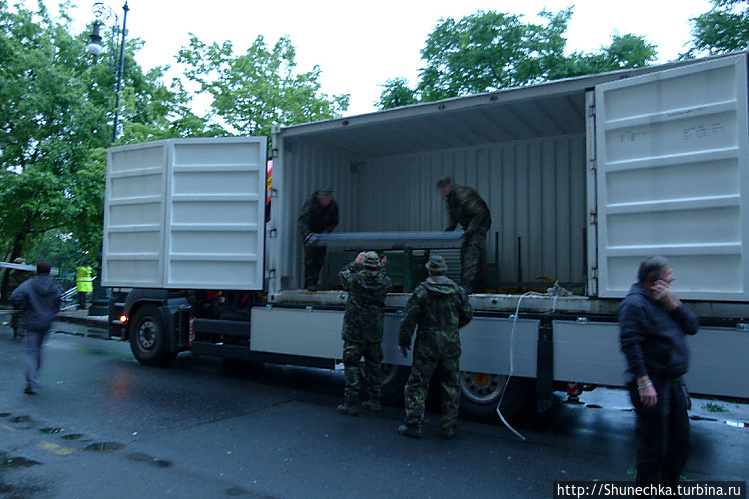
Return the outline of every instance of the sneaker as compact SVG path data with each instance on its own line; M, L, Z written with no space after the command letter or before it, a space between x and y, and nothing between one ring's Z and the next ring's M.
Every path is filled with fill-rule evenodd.
M411 425L402 424L398 427L398 431L401 435L419 439L418 438L422 438L422 433L421 429Z
M340 404L337 408L337 411L342 414L351 416L353 417L358 416L358 410L355 406L347 404L348 403L342 403L344 404Z
M31 384L27 384L27 385L24 390L24 393L27 394L32 395L36 394L36 390Z
M380 412L381 410L381 406L380 402L371 399L362 403L362 407L367 410L371 412Z
M456 427L452 426L451 427L445 428L442 429L442 437L448 440L453 439L455 435L455 428Z

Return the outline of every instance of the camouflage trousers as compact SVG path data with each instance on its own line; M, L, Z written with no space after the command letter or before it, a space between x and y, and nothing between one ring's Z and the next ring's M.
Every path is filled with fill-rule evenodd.
M305 290L312 286L316 286L318 283L321 269L325 261L326 251L326 247L311 247L305 246L304 251L305 286Z
M472 283L474 286L474 291L483 292L486 285L486 252L485 248L487 231L483 230L477 230L471 233L467 233L461 247L461 283Z
M367 389L370 399L379 402L381 397L382 371L381 365L383 357L381 341L375 342L366 341L356 342L348 340L344 340L343 358L345 383L344 397L347 404L358 404L361 390L362 379L361 358L365 357L364 366L366 377Z
M423 424L426 400L430 381L435 371L439 380L442 409L441 428L446 429L455 427L458 415L460 395L459 378L459 357L442 359L430 359L420 358L415 355L410 375L404 391L406 416L405 421L406 425L421 428Z

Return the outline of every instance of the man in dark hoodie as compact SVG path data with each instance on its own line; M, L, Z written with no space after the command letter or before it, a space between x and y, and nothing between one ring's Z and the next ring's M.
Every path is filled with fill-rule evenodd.
M61 299L61 289L50 277L51 265L46 261L38 261L37 266L37 276L22 283L11 295L9 300L14 307L23 311L22 319L26 330L26 351L25 372L27 384L24 392L31 395L37 392L37 377L41 362L41 356L42 346L52 323L60 309Z
M627 362L627 384L637 417L637 485L662 484L674 488L679 484L680 475L687 458L690 438L688 411L690 404L689 396L682 378L688 370L689 354L685 336L695 334L699 326L698 317L684 305L671 291L670 284L676 278L666 257L655 256L645 259L639 267L638 280L618 307L618 317L620 324L620 343Z
M343 289L349 293L342 330L342 337L344 341L343 358L345 373L344 403L338 406L338 412L353 416L357 416L361 381L360 359L364 356L369 398L362 405L365 409L375 412L381 411L381 365L383 357L382 348L384 321L385 299L393 285L391 279L385 275L384 268L386 257L381 257L373 251L359 253L354 262L347 265L338 273Z
M466 292L445 275L447 268L446 260L440 256L431 256L426 266L430 276L414 290L406 305L405 314L400 326L398 342L403 356L407 358L414 330L418 326L414 345L412 369L404 391L405 399L405 422L397 429L402 435L417 438L421 438L427 392L432 375L436 369L441 387L442 407L441 427L443 436L448 439L454 438L460 398L459 379L461 347L459 329L469 323L473 314Z

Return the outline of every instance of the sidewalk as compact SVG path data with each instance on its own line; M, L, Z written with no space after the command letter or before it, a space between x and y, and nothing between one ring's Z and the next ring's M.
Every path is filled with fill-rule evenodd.
M75 307L60 311L56 320L61 322L65 322L106 329L107 327L108 316L104 315L102 316L94 316L88 315L88 310L79 310Z

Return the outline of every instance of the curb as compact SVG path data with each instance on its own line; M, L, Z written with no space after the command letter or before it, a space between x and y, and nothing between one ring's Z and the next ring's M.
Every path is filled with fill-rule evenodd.
M90 327L103 329L107 329L107 316L101 316L79 317L59 314L54 321L63 322L87 326Z

